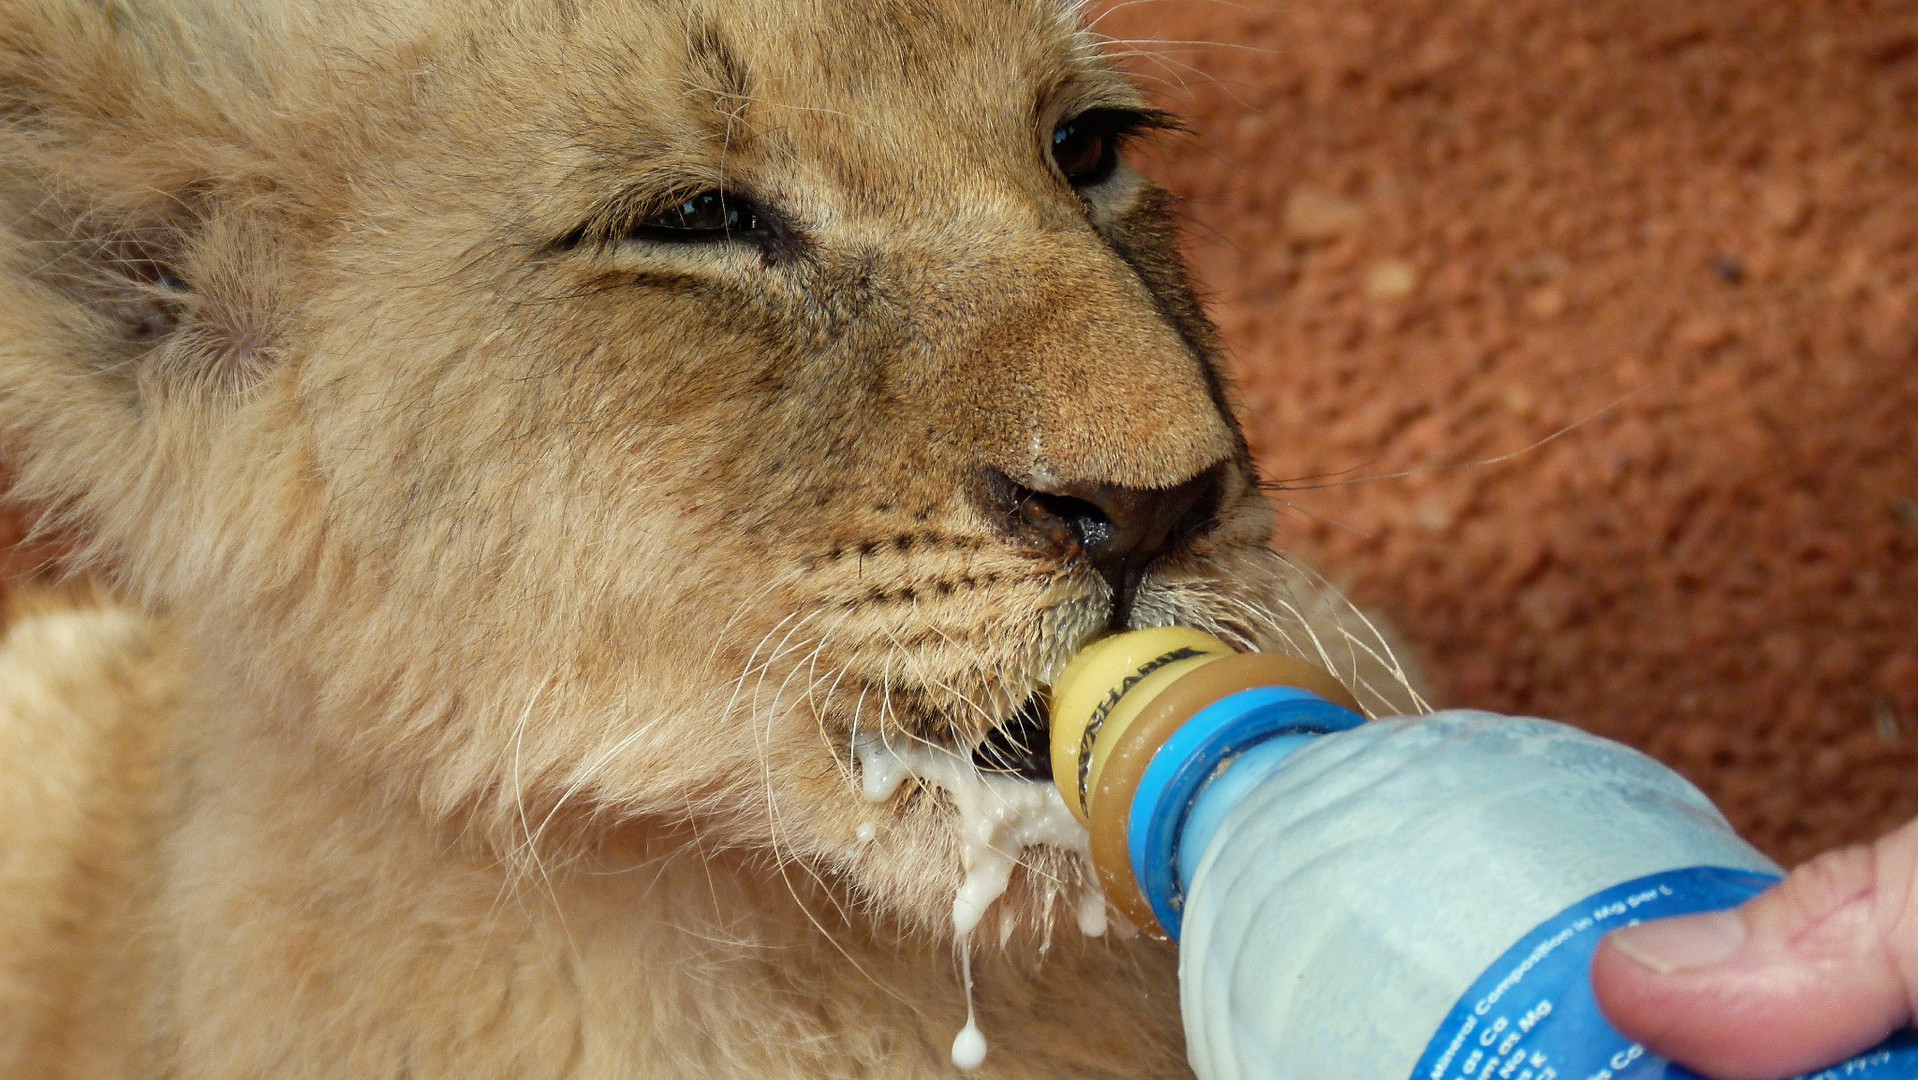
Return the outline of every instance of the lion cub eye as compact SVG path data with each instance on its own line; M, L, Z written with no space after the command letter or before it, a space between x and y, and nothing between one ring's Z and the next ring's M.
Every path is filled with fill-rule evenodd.
M755 236L766 231L763 215L749 202L716 189L698 194L638 224L632 231L633 238L663 242L691 242Z
M1153 121L1148 115L1122 110L1094 109L1065 120L1053 132L1051 143L1052 158L1059 171L1074 188L1084 188L1102 183L1115 172L1120 159L1119 151L1127 135Z

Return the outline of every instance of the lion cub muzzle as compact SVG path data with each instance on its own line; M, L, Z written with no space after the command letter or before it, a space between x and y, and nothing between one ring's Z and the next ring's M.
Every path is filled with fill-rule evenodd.
M1165 488L1141 488L1102 483L1064 482L1038 477L1016 479L991 468L979 490L985 512L1021 542L1040 549L1047 556L1065 563L1078 558L1091 565L1110 586L1112 599L1109 626L1115 630L1126 626L1141 581L1152 563L1213 524L1220 506L1226 463L1218 464L1181 483Z

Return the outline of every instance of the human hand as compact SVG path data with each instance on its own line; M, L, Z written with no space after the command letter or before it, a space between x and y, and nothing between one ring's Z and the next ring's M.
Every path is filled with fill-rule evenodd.
M1782 884L1737 909L1642 924L1609 934L1593 957L1592 978L1600 1008L1619 1030L1667 1058L1721 1080L1777 1080L1822 1068L1863 1052L1906 1025L1918 1014L1918 820L1872 844L1832 851L1796 868Z

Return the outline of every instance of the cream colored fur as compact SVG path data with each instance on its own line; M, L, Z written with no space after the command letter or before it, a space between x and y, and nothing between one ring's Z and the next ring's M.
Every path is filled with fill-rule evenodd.
M957 820L945 797L916 785L876 808L856 794L855 734L971 749L1110 618L1111 588L1078 560L1023 544L981 491L984 475L1162 488L1222 468L1220 513L1146 578L1131 623L1190 622L1257 646L1314 651L1315 592L1269 548L1271 523L1220 385L1210 330L1183 282L1163 194L1128 169L1079 193L1048 162L1052 127L1081 109L1141 104L1055 0L0 0L0 450L18 501L73 541L73 563L121 597L42 603L15 616L0 652L0 1074L9 1077L941 1077L965 1008L948 911L961 871ZM1172 955L1146 940L1088 940L1055 919L1087 885L1063 853L1036 850L974 945L987 1077L1182 1076ZM746 193L782 216L783 244L660 245L629 230L676 198L713 187ZM1382 670L1331 618L1318 630L1344 671Z

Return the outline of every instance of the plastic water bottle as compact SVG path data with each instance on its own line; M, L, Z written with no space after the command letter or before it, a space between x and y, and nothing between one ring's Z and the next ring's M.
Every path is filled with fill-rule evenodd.
M1283 656L1240 654L1192 629L1166 628L1104 638L1077 656L1053 689L1053 767L1064 800L1091 830L1093 857L1110 900L1135 923L1179 942L1182 1010L1191 1064L1202 1080L1674 1080L1696 1076L1616 1032L1597 1010L1588 978L1591 956L1605 932L1641 921L1736 906L1781 880L1779 868L1735 834L1706 797L1674 772L1634 750L1557 723L1464 711L1365 723L1350 695L1326 671ZM1856 1059L1812 1075L1817 1080L1918 1080L1918 1041L1909 1032Z

